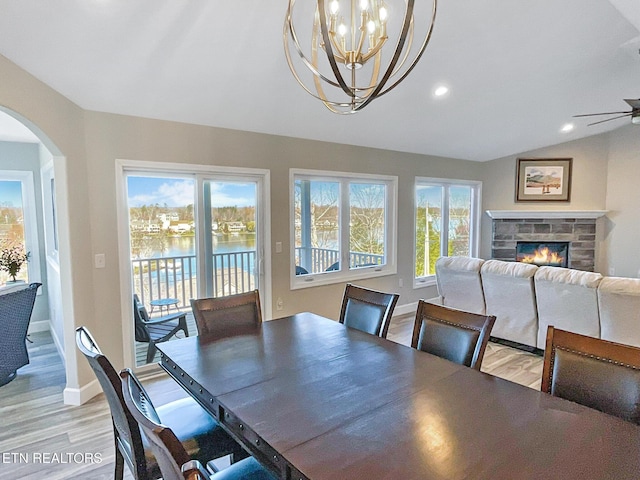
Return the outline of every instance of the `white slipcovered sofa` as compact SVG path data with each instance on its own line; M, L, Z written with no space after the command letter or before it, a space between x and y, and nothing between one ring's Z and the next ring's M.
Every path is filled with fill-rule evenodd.
M611 341L640 347L640 279L612 277L604 277L600 274L559 267L539 267L529 264L462 257L441 257L436 264L436 275L439 297L437 302L453 308L497 316L491 336L544 350L547 326L552 325L558 328Z

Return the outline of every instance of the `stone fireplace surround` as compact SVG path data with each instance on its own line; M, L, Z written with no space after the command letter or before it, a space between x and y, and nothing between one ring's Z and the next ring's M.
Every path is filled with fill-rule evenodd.
M586 271L594 271L595 265L596 230L596 220L605 215L608 211L564 211L486 210L489 217L493 219L492 228L491 254L493 259L508 261L515 261L517 241L569 241L569 268Z

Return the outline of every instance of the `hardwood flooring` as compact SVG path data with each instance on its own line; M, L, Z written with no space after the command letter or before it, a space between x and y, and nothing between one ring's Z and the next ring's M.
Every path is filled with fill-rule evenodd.
M62 397L65 381L63 366L48 332L32 334L33 344L28 345L31 363L19 370L17 378L12 382L0 388L0 480L30 479L65 480L97 480L113 478L113 464L114 460L112 427L108 406L102 394L83 405L76 407L63 405ZM490 342L483 362L482 371L539 390L542 370L542 357ZM145 386L157 405L186 395L181 388L163 373L144 379ZM409 346L413 325L413 316L408 315L393 319L387 338ZM126 469L125 479L133 478Z

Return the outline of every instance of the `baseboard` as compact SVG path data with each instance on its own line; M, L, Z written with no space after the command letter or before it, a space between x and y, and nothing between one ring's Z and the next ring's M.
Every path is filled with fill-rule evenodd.
M415 315L418 307L418 302L413 302L405 305L397 306L394 310L393 316L401 316L410 314ZM424 300L430 303L441 304L440 297L434 297L432 298Z
M64 404L69 405L78 406L83 404L102 392L102 389L97 379L95 379L81 388L72 388L66 387L63 392L63 398Z
M66 358L63 345L57 336L56 331L51 324L49 324L51 336L58 352L61 358L63 365L66 365Z
M28 330L28 334L40 332L50 331L51 329L51 324L50 320L46 319L48 320L43 320L31 322L29 324Z

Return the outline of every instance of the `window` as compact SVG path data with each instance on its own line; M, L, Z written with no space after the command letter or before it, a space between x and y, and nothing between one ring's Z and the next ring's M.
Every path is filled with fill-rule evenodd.
M292 289L396 273L396 223L397 177L387 176L301 170L291 170L292 248Z
M415 189L415 268L414 287L432 285L435 280L435 262L441 256L476 256L478 251L479 231L479 217L481 182L476 182L423 178L417 177Z
M28 283L40 281L40 274L39 251L37 233L36 206L34 189L33 174L29 171L0 171L0 244L2 248L14 248L25 254L29 253L29 261L22 265L16 276L16 280L21 280ZM7 271L0 271L0 285L11 280Z

